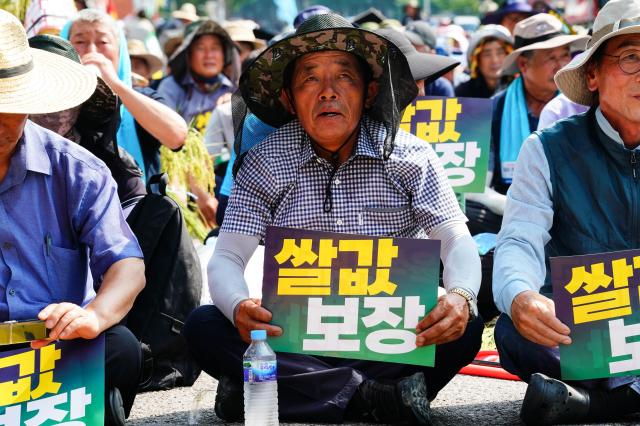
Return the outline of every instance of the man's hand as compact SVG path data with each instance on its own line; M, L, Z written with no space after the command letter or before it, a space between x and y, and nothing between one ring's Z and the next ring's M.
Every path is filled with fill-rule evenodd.
M117 73L112 62L99 52L92 52L84 55L81 59L82 64L86 66L90 65L96 68L100 71L100 77L109 85L112 90L116 91L117 84L120 83Z
M459 294L452 293L441 296L438 300L437 304L430 313L421 320L416 328L417 335L416 344L418 347L433 344L442 344L450 342L457 339L464 334L468 322L469 314L469 309L467 300Z
M100 323L98 317L94 311L90 309L85 309L77 305L70 303L60 303L58 304L51 304L46 307L38 314L38 318L44 321L47 328L51 330L48 339L36 340L31 342L31 348L37 349L47 345L52 341L60 339L65 340L69 340L78 338L91 339L96 338L100 333Z
M555 306L552 300L534 291L529 290L520 293L514 298L511 308L511 317L514 325L520 334L527 339L538 344L550 347L554 347L560 344L571 344L571 338L569 337L570 329L555 317Z
M255 299L248 299L239 303L236 309L235 320L235 324L242 339L247 343L251 342L250 334L251 330L255 330L262 329L266 330L269 336L278 336L282 335L282 328L269 324L272 318L272 313L260 306L260 302Z

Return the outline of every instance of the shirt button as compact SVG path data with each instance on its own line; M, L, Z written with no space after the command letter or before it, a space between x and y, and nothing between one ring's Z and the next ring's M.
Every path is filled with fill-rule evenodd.
M340 179L336 178L334 182L336 184L334 185L339 185L341 183Z
M8 293L9 293L10 296L15 296L15 294L16 292L14 288L10 288Z
M13 245L9 242L5 242L3 245L3 248L7 250L8 250L12 249Z
M336 224L340 226L341 225L343 225L343 220L341 219L337 219L336 222Z
M317 163L321 163L322 162L320 158L316 158Z

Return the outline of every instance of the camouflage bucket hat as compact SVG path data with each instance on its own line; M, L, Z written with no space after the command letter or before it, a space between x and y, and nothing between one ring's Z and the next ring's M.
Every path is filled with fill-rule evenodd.
M283 87L285 69L298 58L309 53L332 50L348 52L364 60L371 70L373 79L379 82L379 93L374 104L368 112L371 117L379 121L395 126L399 113L415 98L417 91L407 60L400 50L391 42L378 34L355 27L347 20L339 15L331 13L313 16L303 23L293 35L277 42L265 50L246 70L240 78L240 93L249 110L261 120L274 127L279 127L294 118L285 108L280 101L280 93Z

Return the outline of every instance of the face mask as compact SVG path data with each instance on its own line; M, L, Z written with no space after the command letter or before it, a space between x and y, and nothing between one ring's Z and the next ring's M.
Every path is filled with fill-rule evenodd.
M46 114L34 114L29 117L33 122L66 138L75 141L75 135L73 131L73 128L78 118L80 106L77 106L70 109L58 112Z

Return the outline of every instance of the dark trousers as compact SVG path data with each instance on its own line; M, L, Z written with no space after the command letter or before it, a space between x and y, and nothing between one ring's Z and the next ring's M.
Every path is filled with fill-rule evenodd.
M535 373L541 373L553 378L561 380L560 355L558 347L551 348L532 342L520 335L509 316L501 313L494 330L495 341L498 350L502 367L509 372L518 376L525 382L529 382L531 375ZM631 377L616 377L618 378L578 381L570 382L586 389L602 388L611 389L638 380Z
M347 405L361 382L367 378L379 380L403 378L417 372L423 372L426 379L429 400L433 400L437 394L455 375L462 367L470 363L480 348L483 325L483 319L479 318L469 324L464 335L456 341L436 346L435 367L430 367L285 353L278 353L278 376L279 416L282 421L342 422ZM202 369L215 378L219 378L222 373L242 384L243 379L242 357L248 345L242 341L236 328L215 306L205 305L192 312L184 326L183 333L196 360Z
M128 417L135 399L141 373L142 357L140 344L136 338L129 329L122 325L117 325L105 331L105 396L107 399L109 390L116 387L120 390L124 405L126 416Z
M489 210L482 204L467 199L465 209L465 213L468 219L467 225L472 236L481 233L493 233L497 234L500 230L502 221L502 216L496 214Z

